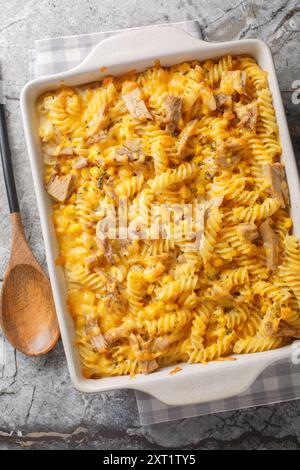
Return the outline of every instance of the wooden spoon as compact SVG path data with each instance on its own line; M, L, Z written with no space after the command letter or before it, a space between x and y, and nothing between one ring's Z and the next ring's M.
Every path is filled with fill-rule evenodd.
M59 331L51 289L49 281L34 256L26 240L21 219L14 179L6 125L4 105L0 103L0 151L12 225L12 245L10 259L3 283L0 301L0 323L5 336L14 347L25 354L35 356L47 353L54 347L59 337Z

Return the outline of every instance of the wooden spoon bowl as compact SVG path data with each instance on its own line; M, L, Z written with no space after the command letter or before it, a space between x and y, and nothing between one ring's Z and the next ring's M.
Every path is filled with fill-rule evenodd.
M26 241L21 220L20 213L11 213L13 231L11 256L5 276L1 293L0 316L0 321L3 331L7 338L14 347L25 354L35 356L47 353L54 347L59 337L59 330L49 281L31 251Z

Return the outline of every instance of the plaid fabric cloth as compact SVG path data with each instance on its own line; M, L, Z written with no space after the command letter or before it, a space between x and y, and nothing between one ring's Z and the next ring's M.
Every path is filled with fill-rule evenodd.
M103 32L74 36L69 36L45 39L36 41L35 45L35 49L29 51L30 55L30 73L32 78L39 76L61 72L74 67L80 63L87 55L91 50L95 46L102 40L111 36L142 28L133 28L120 30ZM202 38L200 24L196 21L183 22L173 23L174 26L179 27L193 36L197 38ZM151 28L159 26L170 26L169 25L150 25L143 28Z
M233 410L246 408L292 400L300 398L300 369L299 365L292 364L289 360L284 360L276 363L269 367L262 373L248 390L242 394L225 399L201 404L182 406L169 406L150 396L141 392L136 392L136 396L141 425L146 425L186 418Z
M146 394L136 391L136 396L141 424L145 425L220 412L291 400L300 398L300 367L285 360L268 367L257 379L251 387L243 394L226 399L202 404L186 406L169 406ZM102 40L113 35L128 31L123 30L47 39L36 41L36 48L30 51L30 70L32 79L38 76L60 72L72 68L82 61L94 46ZM174 24L197 38L201 38L201 29L198 21L187 21Z

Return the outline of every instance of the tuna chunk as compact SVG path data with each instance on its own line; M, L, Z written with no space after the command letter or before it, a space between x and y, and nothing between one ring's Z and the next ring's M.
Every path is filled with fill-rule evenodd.
M141 146L140 142L136 139L128 140L124 144L115 149L114 156L115 163L119 163L123 164L127 162L132 162L143 163L145 159Z
M205 204L205 211L209 211L214 208L218 208L222 205L224 198L224 197L222 194L221 196L217 196L209 200L205 201L204 206Z
M266 263L268 268L273 271L277 269L278 263L278 238L274 231L271 228L269 219L262 223L259 229L261 235L263 240L263 243L266 255Z
M213 91L207 84L203 83L201 83L200 95L201 95L203 105L210 111L215 111L217 108L215 96L214 97Z
M136 152L138 153L142 151L141 143L139 139L127 139L125 143L125 147L132 151L132 152Z
M98 143L103 141L107 139L107 132L103 131L100 131L100 132L94 135L90 136L87 140L87 144L90 145Z
M59 155L68 156L72 156L74 154L73 149L72 147L69 146L62 148L59 153L61 154Z
M129 92L122 95L122 97L130 114L135 118L141 120L152 119L152 116L148 110L145 103L141 97L141 90L137 87L135 88Z
M72 167L75 169L80 169L84 168L88 166L88 160L84 157L79 157L77 160L76 159L72 165Z
M216 93L215 96L216 106L218 110L232 109L232 97L231 95L227 95L223 93Z
M59 152L60 153L57 149L57 145L52 143L48 143L50 142L43 144L43 152L49 156L54 157L58 156Z
M104 338L107 345L110 346L116 343L121 339L125 338L129 335L128 334L127 330L123 327L119 327L115 328L112 328L107 331L104 335Z
M208 299L220 302L232 301L232 297L229 291L227 286L220 283L219 284L215 283L211 288L207 289L206 294Z
M221 92L227 95L231 95L235 92L241 95L245 93L246 76L246 72L238 70L236 71L223 71L221 76L221 80L220 87Z
M142 373L150 373L158 369L159 367L159 365L155 359L147 361L140 361L139 363L141 370Z
M86 257L84 261L87 268L92 268L96 266L98 262L98 256L94 255L92 255L87 257Z
M172 339L170 335L163 335L165 336L161 336L155 339L152 345L152 350L155 351L159 351L161 352L167 349L174 341L172 341Z
M236 103L234 107L234 110L239 120L240 120L238 124L241 127L254 131L256 127L257 117L257 106L256 102L255 102L245 105L241 105L243 104Z
M94 317L90 316L86 318L86 325L85 327L86 333L89 337L90 335L90 342L94 350L101 353L105 351L106 349L106 343L103 335L101 334L99 326L97 321Z
M166 97L164 104L165 104L166 112L166 120L165 118L166 126L165 130L171 134L172 134L177 130L179 121L181 117L182 113L182 98L170 95Z
M289 203L289 192L287 183L286 178L284 166L280 163L275 163L271 164L263 164L263 175L269 187L270 192L272 196L278 198L282 208L286 207Z
M300 328L297 328L293 327L282 320L280 320L279 328L278 328L276 332L271 322L269 322L265 325L265 329L268 335L274 337L289 337L293 338L300 339Z
M107 109L107 105L105 102L100 108L93 116L87 127L87 134L89 138L96 136L96 135L99 136L101 130L102 132L105 127L106 127L108 122Z
M296 328L289 325L281 320L279 328L277 334L279 336L286 336L294 338L300 339L300 328Z
M139 139L128 139L125 143L125 147L128 153L128 160L131 162L143 163L145 160L145 156L142 149L141 143Z
M74 175L69 174L65 176L53 176L47 184L46 189L49 195L54 199L59 202L65 202L74 190L75 179Z
M237 224L236 228L241 235L246 241L250 241L250 242L254 240L259 236L257 226L253 223L242 223L238 225Z
M113 162L115 162L117 164L125 164L127 163L129 159L129 155L133 154L132 153L131 151L124 146L123 147L122 145L117 148L115 148L113 154L112 152Z
M222 142L218 145L216 153L216 157L215 162L218 167L222 169L227 169L235 166L240 160L242 156L242 145L240 140L236 138L231 138L224 142Z
M178 146L178 151L179 155L182 155L184 151L189 139L193 134L198 121L196 120L198 119L193 119L195 120L190 121L184 128L179 137Z
M100 253L100 255L103 255L106 259L109 262L113 263L114 261L114 255L113 251L112 246L109 241L104 235L105 235L102 231L102 226L101 228L102 220L101 220L97 223L96 228L96 243Z
M129 342L134 354L136 359L139 361L139 365L142 373L151 373L159 367L155 359L159 353L153 353L151 350L151 340L145 341L143 339L140 335L130 334L129 338Z
M98 352L98 353L102 353L105 352L107 346L103 335L101 334L99 334L99 335L91 337L90 342L94 350Z

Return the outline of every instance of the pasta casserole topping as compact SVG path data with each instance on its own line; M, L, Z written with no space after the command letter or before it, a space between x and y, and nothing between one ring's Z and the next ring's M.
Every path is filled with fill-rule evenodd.
M284 167L280 162L281 148L267 75L251 56L227 56L215 61L181 63L164 69L157 60L154 66L141 73L134 71L122 76L108 76L100 81L76 87L63 87L40 96L37 105L39 129L45 166L45 188L53 200L53 218L60 249L57 263L63 266L67 282L69 310L75 322L77 339L84 375L91 378L151 372L161 367L182 362L205 363L235 354L258 352L280 347L300 337L300 248L298 239L291 234L292 222L289 213L289 196Z

